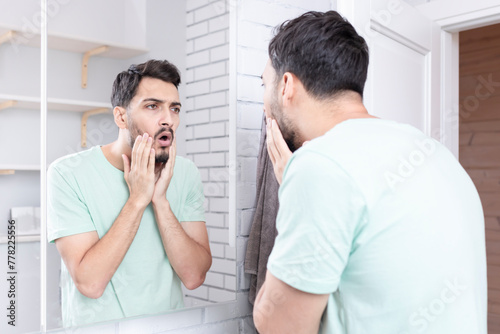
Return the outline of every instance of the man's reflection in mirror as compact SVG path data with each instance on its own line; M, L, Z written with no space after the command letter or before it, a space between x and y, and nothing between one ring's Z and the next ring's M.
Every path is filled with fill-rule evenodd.
M183 296L181 282L189 289L195 289L203 283L212 261L204 215L204 197L200 174L193 162L176 154L175 134L178 127L181 107L178 91L180 76L178 69L168 61L152 60L139 65L133 65L126 71L119 73L113 85L111 98L115 123L119 129L118 138L112 143L63 157L51 164L48 171L48 240L55 243L63 261L61 279L63 326L71 326L132 316L162 312L183 307Z

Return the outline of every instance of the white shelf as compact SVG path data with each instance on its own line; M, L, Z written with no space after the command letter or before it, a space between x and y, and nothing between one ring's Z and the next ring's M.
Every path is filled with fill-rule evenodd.
M94 109L101 108L107 108L111 109L112 107L110 103L86 101L75 100L55 98L48 98L48 110L55 110L77 112L83 112ZM13 106L8 108L29 109L40 110L40 98L38 97L17 95L4 94L0 94L0 104L4 102L11 101L13 100L18 102Z
M40 241L40 235L16 235L15 239L16 245L17 243L28 242L35 242ZM5 235L0 235L0 244L7 244L8 241L8 237Z
M26 171L40 171L40 165L26 165L18 164L14 165L12 164L6 165L0 164L0 170L7 170Z
M47 40L48 48L51 49L66 51L78 53L84 53L88 51L104 45L109 46L108 50L98 55L99 56L118 59L125 59L137 56L148 52L147 48L133 47L115 43L109 43L105 41L99 41L86 39L78 37L60 34L49 33ZM0 29L0 36L12 30L16 32L17 36L14 37L14 45L24 45L34 47L40 47L40 35L30 33L30 38L24 37L23 32L18 29L2 26ZM12 43L7 40L6 44Z

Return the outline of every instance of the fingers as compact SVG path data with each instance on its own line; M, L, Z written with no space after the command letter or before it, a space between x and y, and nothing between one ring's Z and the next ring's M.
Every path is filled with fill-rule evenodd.
M153 173L154 173L155 165L155 150L152 148L150 148L149 151L149 160L147 168L148 168L148 172Z
M169 164L169 168L172 174L175 163L176 153L176 139L174 139L170 148L169 149L169 158L167 164Z
M145 134L137 137L132 150L132 156L131 169L137 169L135 168L144 169L148 169L151 167L150 165L152 145L152 139L147 133L143 133ZM154 161L153 164L154 167Z
M149 162L151 158L152 140L152 138L146 133L145 133L142 140L140 144L139 150L143 150L138 152L139 157L140 155L139 167L143 169L147 169L149 170L151 166L150 166ZM154 167L154 162L153 165Z
M169 148L169 158L166 164L162 167L160 178L169 178L173 175L173 171L175 163L176 153L176 143L175 138L174 140Z
M273 165L273 166L277 181L281 184L282 176L284 170L292 154L289 148L284 139L282 134L276 121L269 118L267 120L267 140L267 147L269 156Z
M159 177L156 181L155 186L153 197L153 202L160 200L165 200L167 191L171 180L173 175L176 155L176 143L174 138L174 140L169 148L169 156L168 160L161 168Z
M273 165L276 163L277 157L278 152L276 152L276 147L274 142L273 133L271 127L271 121L268 117L266 124L267 129L266 134L266 141L268 154Z
M136 165L140 163L140 160L138 152L141 150L139 148L142 142L142 137L140 134L136 139L134 144L132 148L131 161L131 168L136 166Z
M147 141L144 146L142 156L141 163L141 167L150 170L151 168L150 159L151 161L152 147L152 139L151 137L147 137ZM153 162L153 171L154 169L154 160Z
M288 155L289 149L287 144L283 137L276 120L272 120L271 123L271 130L275 146L276 146L276 150L280 157Z

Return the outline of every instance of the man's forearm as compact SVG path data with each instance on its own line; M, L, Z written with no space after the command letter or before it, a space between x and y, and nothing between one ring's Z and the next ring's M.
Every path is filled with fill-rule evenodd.
M119 215L107 233L92 246L85 254L75 271L75 283L81 293L91 298L99 298L121 263L131 244L138 230L145 208L139 205L134 201L129 199L122 209Z
M170 263L185 286L189 289L194 289L204 282L205 276L211 265L211 254L207 249L191 238L185 231L173 213L170 207L169 203L166 199L158 202L152 202L158 226L165 250Z

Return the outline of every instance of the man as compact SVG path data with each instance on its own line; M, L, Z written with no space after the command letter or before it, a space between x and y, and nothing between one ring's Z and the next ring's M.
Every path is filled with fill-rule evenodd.
M362 102L368 63L368 45L338 13L331 11L326 13L310 12L279 26L269 46L269 60L263 73L264 93L264 110L267 117L268 147L276 174L281 183L279 195L280 205L277 220L278 235L268 263L266 280L257 297L254 312L254 320L259 333L361 333L380 334L427 333L486 333L486 271L483 212L477 192L472 182L451 153L443 146L412 126L370 116ZM393 178L404 159L418 161L412 173L407 173L396 183Z
M64 157L53 163L48 170L48 240L55 243L63 261L61 279L63 324L69 326L183 308L181 282L190 290L201 285L211 264L211 255L204 219L204 198L200 175L195 165L189 160L176 156L175 134L179 123L180 102L178 91L180 76L176 67L167 61L151 60L143 64L133 66L117 75L112 91L113 116L119 130L118 139L107 145L94 147L86 151Z

